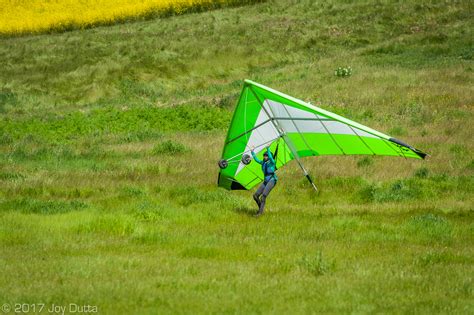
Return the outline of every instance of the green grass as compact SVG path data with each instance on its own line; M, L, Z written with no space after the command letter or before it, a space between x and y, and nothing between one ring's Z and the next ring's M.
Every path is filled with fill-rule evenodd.
M199 313L466 313L474 313L474 180L472 128L474 84L472 4L468 1L419 3L387 1L299 1L280 0L254 5L62 33L0 39L0 303L95 304L101 313ZM398 137L431 155L426 161L368 157L323 157L304 160L322 193L315 195L294 163L279 170L279 183L268 199L269 212L257 220L252 215L257 211L250 192L229 192L216 188L218 161L228 125L244 79L249 78ZM351 66L352 76L336 77L334 69Z

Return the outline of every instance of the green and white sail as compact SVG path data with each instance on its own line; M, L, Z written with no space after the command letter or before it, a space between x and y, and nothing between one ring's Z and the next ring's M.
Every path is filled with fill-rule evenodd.
M218 185L227 189L250 189L261 182L263 178L260 164L250 161L249 156L250 150L254 145L257 156L262 157L265 147L269 146L272 152L278 151L276 159L278 168L295 159L303 170L304 174L311 180L300 160L302 157L326 155L373 155L394 156L423 159L426 154L396 139L370 128L267 87L246 79L230 125L219 165L221 169L219 173Z

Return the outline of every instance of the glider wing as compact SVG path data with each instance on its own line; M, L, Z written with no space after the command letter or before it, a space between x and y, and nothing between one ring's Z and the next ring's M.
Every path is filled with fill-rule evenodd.
M296 158L306 175L308 175L299 161L300 157L327 155L375 155L394 156L423 159L426 154L403 142L370 128L272 89L249 80L245 80L244 86L234 113L224 146L221 161L225 161L226 165L222 167L219 174L218 185L227 189L250 189L262 181L263 176L258 163L249 163L248 157L251 147L255 147L256 153L260 158L268 145L273 153L278 145L277 169Z

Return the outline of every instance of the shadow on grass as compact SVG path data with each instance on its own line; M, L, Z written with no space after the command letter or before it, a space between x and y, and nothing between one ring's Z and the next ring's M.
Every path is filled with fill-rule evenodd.
M232 210L239 214L250 216L252 217L255 216L255 215L257 211L256 206L255 208L249 207L236 207Z

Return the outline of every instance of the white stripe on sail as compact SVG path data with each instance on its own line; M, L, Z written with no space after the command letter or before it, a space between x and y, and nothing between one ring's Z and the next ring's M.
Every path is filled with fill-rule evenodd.
M265 149L265 146L270 145L271 141L279 137L279 133L271 122L268 122L252 131L248 140L246 150L250 150L254 145L255 149L256 154ZM269 118L265 111L261 109L257 118L255 125L258 125L269 119ZM236 171L236 175L246 166L240 161L238 167Z
M328 121L326 117L307 111L269 100L265 100L264 105L268 112L273 114L278 121L278 125L281 126L284 131L288 133L298 133L296 132L306 133L327 134L328 132L332 134L340 134L357 136L375 138L377 137L362 130L352 127L356 131L356 135L347 124L337 121ZM310 120L297 120L299 119L312 119ZM285 120L291 118L295 120ZM271 111L269 107L269 106L271 106ZM279 118L285 118L283 119L277 119ZM317 119L323 119L321 121Z

